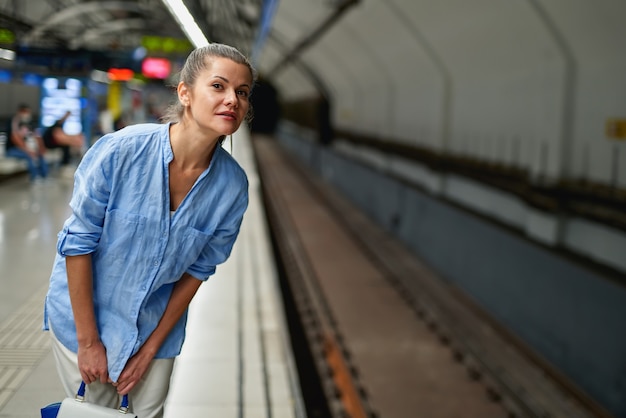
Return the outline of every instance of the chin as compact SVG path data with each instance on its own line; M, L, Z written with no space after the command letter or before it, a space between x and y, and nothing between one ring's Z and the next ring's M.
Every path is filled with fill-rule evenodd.
M230 135L234 133L238 130L239 126L238 124L238 126L234 128L232 127L229 129L224 129L221 134L222 135L226 135L226 136Z

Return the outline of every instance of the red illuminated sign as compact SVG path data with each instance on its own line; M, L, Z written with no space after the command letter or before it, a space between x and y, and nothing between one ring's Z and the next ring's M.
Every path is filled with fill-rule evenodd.
M127 81L133 78L134 74L133 70L122 68L110 68L107 73L110 80L115 81Z
M163 79L167 78L170 74L171 70L171 63L168 59L162 58L158 58L150 57L145 59L142 63L142 74L149 78Z

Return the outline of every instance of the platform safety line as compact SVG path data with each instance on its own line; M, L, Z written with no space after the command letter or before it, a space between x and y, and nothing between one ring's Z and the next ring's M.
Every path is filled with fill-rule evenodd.
M253 266L257 269L256 274L250 271L244 277L250 277L252 288L252 302L254 306L250 307L256 313L255 318L256 319L257 337L259 342L258 353L260 360L261 376L263 384L263 399L265 403L266 418L273 418L273 413L272 402L270 394L271 388L268 374L267 353L267 342L265 336L265 318L261 300L259 279L264 278L258 258L258 254L251 245L249 241L242 241L243 247L242 252L247 253L245 257L252 261L247 265L248 270L252 270ZM249 232L252 236L249 240L257 240L253 230ZM249 215L252 216L252 210Z
M278 387L274 380L279 381L272 369L270 350L264 357L264 375L267 387L266 398L269 405L273 408L271 402L280 397L283 390L288 390L290 394L290 401L294 418L307 418L296 365L289 337L285 331L288 327L283 304L276 265L272 263L262 265L263 269L254 275L259 299L259 309L263 308L263 300L271 306L278 306L274 312L267 312L261 323L262 328L274 322L280 332L280 353L286 365L285 372L288 383L286 388ZM252 138L249 136L244 139L246 146L237 155L248 175L250 202L248 212L248 222L256 225L251 231L254 238L254 244L247 243L253 260L274 260L269 227L262 196L263 192L260 180L260 175L252 144ZM273 347L264 340L264 349ZM274 415L271 408L266 418L270 418ZM258 133L254 139L260 138ZM241 138L235 143L241 143ZM275 356L277 349L273 348Z

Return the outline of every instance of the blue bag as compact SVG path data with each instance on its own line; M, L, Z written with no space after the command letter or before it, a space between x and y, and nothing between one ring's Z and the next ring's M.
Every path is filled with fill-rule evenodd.
M41 418L56 418L58 414L62 402L55 402L57 403L50 404L42 408L41 409Z

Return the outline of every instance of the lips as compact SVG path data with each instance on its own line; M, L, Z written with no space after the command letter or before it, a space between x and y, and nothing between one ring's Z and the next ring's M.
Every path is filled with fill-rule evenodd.
M218 115L223 116L234 119L235 121L237 118L237 114L234 112L228 111L224 111L226 112L222 112L218 113Z

